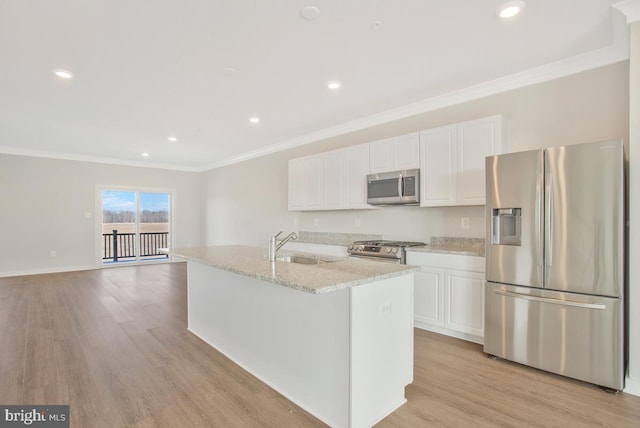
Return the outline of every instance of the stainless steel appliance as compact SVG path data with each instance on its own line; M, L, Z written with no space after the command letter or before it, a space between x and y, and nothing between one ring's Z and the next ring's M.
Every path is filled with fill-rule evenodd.
M373 205L413 204L419 204L419 169L406 170L373 174L367 175L367 203Z
M405 264L406 256L405 251L405 247L420 246L428 245L422 242L400 241L378 240L371 240L367 241L357 241L350 245L347 250L350 256L360 258L400 264Z
M494 156L486 158L486 228L487 232L484 349L486 353L552 372L617 390L623 389L625 364L624 302L625 224L624 147L621 141L566 146Z

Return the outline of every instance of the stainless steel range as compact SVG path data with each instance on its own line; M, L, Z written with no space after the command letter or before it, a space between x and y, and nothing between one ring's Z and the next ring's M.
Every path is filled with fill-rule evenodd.
M401 241L379 240L373 240L369 241L357 241L348 247L348 254L353 257L381 261L400 264L405 264L406 257L405 254L405 248L410 247L428 245L422 242Z

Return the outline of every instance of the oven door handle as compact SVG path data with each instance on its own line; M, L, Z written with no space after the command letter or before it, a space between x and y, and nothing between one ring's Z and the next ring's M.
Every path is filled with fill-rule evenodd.
M379 262L384 262L388 263L401 264L401 259L397 258L385 257L380 257L361 255L350 254L349 257L351 258L355 258L374 261Z

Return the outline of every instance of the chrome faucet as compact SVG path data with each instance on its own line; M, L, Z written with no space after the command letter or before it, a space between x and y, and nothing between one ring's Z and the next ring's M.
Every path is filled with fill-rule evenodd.
M274 262L276 261L276 254L279 249L290 240L296 240L298 237L296 233L292 232L279 242L278 243L277 238L282 232L281 230L279 233L271 237L269 241L269 261Z

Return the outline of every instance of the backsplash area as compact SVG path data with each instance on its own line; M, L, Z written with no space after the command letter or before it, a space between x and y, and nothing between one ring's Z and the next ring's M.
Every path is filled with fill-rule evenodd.
M427 242L428 248L423 249L428 252L455 254L463 254L480 256L484 256L485 238L440 237L433 237ZM325 232L299 231L297 242L303 243L346 246L356 241L371 240L379 240L383 238L380 234L372 234L340 233ZM420 249L415 251L421 251Z
M382 235L376 234L341 233L323 232L299 231L297 241L303 243L334 245L340 245L344 246L349 245L356 241L365 240L377 240L382 239Z
M288 229L319 233L326 232L332 235L339 233L343 235L366 236L362 239L348 239L351 241L369 239L365 237L376 234L376 239L429 242L432 237L442 237L483 238L485 234L485 217L484 206L428 208L409 206L394 206L368 210L334 211L300 212L292 213L292 223Z

